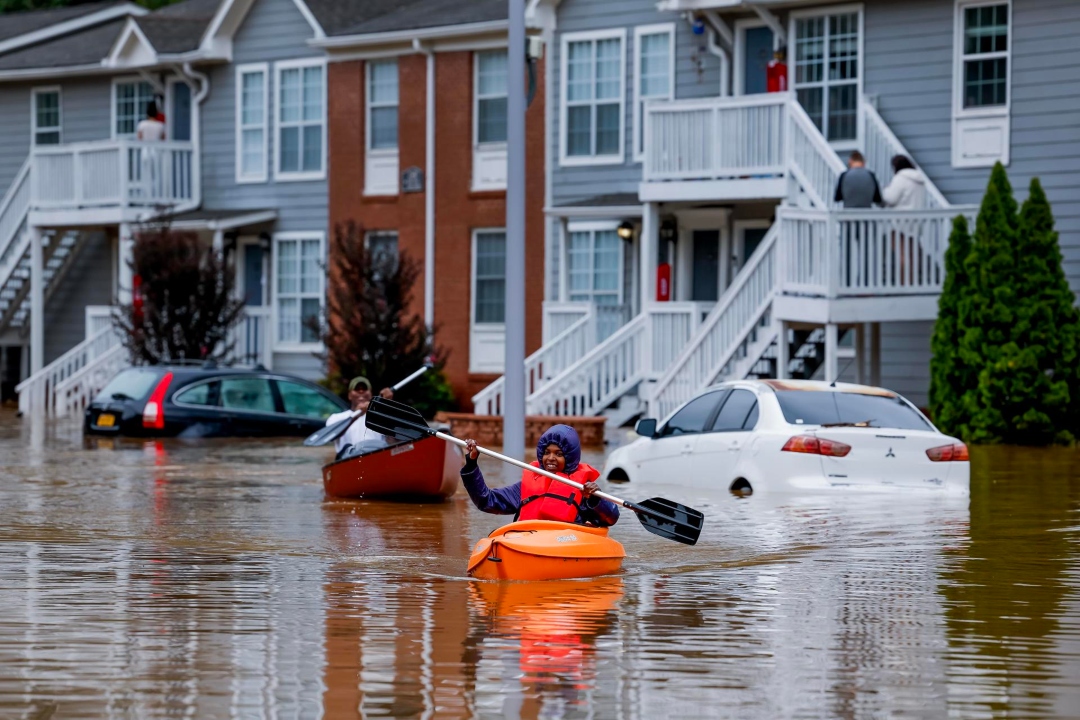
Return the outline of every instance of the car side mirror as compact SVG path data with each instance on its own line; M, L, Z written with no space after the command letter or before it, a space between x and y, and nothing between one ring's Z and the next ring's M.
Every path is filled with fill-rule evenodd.
M638 421L635 426L635 432L640 435L646 437L655 437L657 428L657 420L652 418L643 418Z

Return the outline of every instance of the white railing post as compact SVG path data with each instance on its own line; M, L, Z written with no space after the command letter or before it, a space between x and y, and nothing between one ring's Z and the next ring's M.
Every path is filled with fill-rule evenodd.
M823 257L827 291L826 296L830 298L837 298L839 289L840 260L839 262L840 248L839 228L840 224L833 213L829 213L826 220L825 245Z
M131 184L132 160L130 156L129 147L126 141L120 140L118 143L118 169L120 173L120 181L119 206L126 207L131 204L130 189Z

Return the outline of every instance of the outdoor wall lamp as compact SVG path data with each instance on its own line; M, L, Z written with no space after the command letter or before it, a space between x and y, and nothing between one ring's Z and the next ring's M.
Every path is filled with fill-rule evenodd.
M270 251L272 239L270 234L264 231L260 233L258 237L259 241L260 248L265 251Z
M668 217L663 220L660 226L659 233L660 240L665 243L672 242L676 242L678 231L677 221L673 217Z
M629 241L633 238L635 226L630 220L625 220L617 227L617 233L619 237L625 241Z

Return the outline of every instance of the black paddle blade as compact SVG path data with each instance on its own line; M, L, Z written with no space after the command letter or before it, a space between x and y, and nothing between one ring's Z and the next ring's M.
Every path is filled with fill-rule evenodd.
M374 397L371 402L367 411L366 427L376 432L403 440L417 440L434 435L435 431L430 428L419 412L409 405L381 397Z
M348 427L354 418L350 417L320 429L305 439L303 443L306 446L321 446L335 441Z
M688 545L695 545L703 528L704 516L700 511L660 497L656 497L637 503L625 502L624 507L634 511L646 530L656 535Z

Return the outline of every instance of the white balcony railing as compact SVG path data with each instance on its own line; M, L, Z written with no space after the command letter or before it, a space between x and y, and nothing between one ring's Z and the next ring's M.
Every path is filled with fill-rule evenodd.
M197 205L200 196L198 156L191 142L149 142L121 139L105 141L34 147L31 157L32 196L31 205L34 210L63 210L117 206L122 207L171 207Z
M253 365L260 364L267 368L272 367L271 315L269 306L246 306L242 319L231 331L229 339L232 346L232 361L242 365Z
M785 120L789 98L788 94L765 94L731 98L716 98L650 103L645 110L645 156L643 172L644 181L721 179L754 175L782 175L785 171Z
M899 211L875 210L844 210L830 211L781 207L777 213L780 225L780 280L784 293L832 298L874 296L891 296L939 293L944 281L944 259L953 218L963 213L972 223L977 209L973 206L955 206L944 209Z

